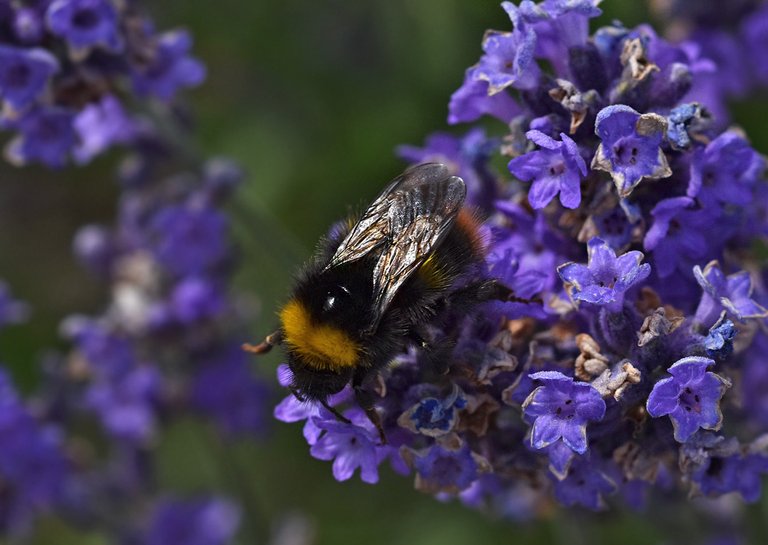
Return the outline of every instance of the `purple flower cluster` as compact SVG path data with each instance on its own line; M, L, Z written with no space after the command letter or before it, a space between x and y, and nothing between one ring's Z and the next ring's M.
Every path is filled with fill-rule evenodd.
M91 273L110 285L112 297L104 312L95 317L70 316L63 328L75 346L54 380L56 396L47 398L51 414L95 420L112 447L107 461L88 469L97 475L81 485L87 490L81 509L96 517L95 524L107 524L90 511L94 505L109 501L140 526L144 513L136 508L153 498L151 487L154 448L168 425L194 414L209 421L222 440L260 436L266 427L268 388L254 373L240 345L247 337L244 315L234 302L230 287L233 264L229 219L223 209L242 175L230 162L220 159L205 163L199 172L191 172L165 179L135 178L134 172L125 182L114 227L86 226L76 235L75 252ZM227 543L237 527L237 508L228 505L188 504L160 506L145 543L166 543L173 536L195 536L196 543L215 545ZM103 484L114 473L124 476L107 488ZM200 519L200 529L184 522L188 518ZM124 531L109 527L110 532Z
M152 22L140 13L135 2L121 2L113 0L56 0L28 2L5 2L0 14L0 100L3 104L0 127L17 134L6 149L6 157L15 164L42 163L51 167L60 167L72 160L79 164L86 163L112 146L131 144L140 138L149 124L138 115L128 112L125 106L133 94L166 102L172 101L178 90L198 85L205 77L204 66L190 55L191 37L183 29L160 33L154 30Z
M597 0L526 0L501 4L510 19L508 30L486 32L479 61L466 71L464 82L449 100L449 123L473 122L487 115L501 122L492 135L474 126L463 137L439 133L428 138L424 148L404 147L399 151L408 161L442 161L467 182L469 203L486 211L487 276L497 279L531 302L489 302L469 316L449 316L439 322L460 324L447 376L436 378L425 372L425 356L418 351L400 356L376 384L377 406L389 443L383 446L344 394L330 400L352 423L339 423L329 411L286 398L275 412L281 421L303 421L313 457L334 461L334 477L343 481L359 467L363 481L376 482L376 467L385 459L415 475L416 488L442 497L456 496L470 506L489 506L514 517L528 516L546 498L594 509L604 508L609 497L638 506L657 490L674 488L709 497L735 492L750 502L760 497L760 478L768 469L768 362L765 358L768 295L754 240L767 234L765 160L736 129L721 132L702 98L719 60L687 43L675 44L660 37L647 25L627 29L618 22L589 32L589 20L600 14ZM494 171L500 155L509 164L506 174Z
M0 3L0 95L3 127L16 132L7 149L8 158L19 164L37 161L56 168L73 159L81 165L118 143L127 150L119 169L120 193L115 224L83 226L74 239L74 252L92 277L109 287L110 299L97 316L70 315L61 328L74 347L68 355L46 361L44 380L33 402L27 403L15 394L6 373L0 371L0 434L4 446L0 455L0 532L22 532L30 528L35 515L47 510L125 543L187 543L221 545L231 542L240 524L240 507L211 495L190 499L169 496L155 485L155 451L166 429L182 418L200 417L220 440L260 436L266 426L268 387L254 375L240 344L247 338L245 310L236 304L231 286L235 263L230 220L225 209L244 175L238 167L224 158L196 162L176 147L185 127L175 122L173 101L178 90L201 83L205 68L190 56L191 38L184 30L156 34L152 22L141 14L137 2L106 0L56 0L52 1ZM0 282L0 327L23 320L28 310ZM152 119L139 117L124 105L157 98Z
M742 98L754 92L768 88L768 4L762 0L741 0L733 2L701 2L697 0L671 0L663 2L651 2L651 6L659 17L669 22L669 36L677 40L684 38L685 47L696 50L715 64L716 70L703 77L695 92L695 98L713 112L724 127L729 118L727 101Z

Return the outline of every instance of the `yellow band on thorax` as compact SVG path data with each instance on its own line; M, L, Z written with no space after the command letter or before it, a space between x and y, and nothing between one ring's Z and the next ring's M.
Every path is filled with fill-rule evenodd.
M343 367L352 367L358 363L359 349L358 344L344 331L331 325L314 323L307 308L300 301L293 299L284 306L280 313L285 342L301 356L303 360L312 367L331 370Z

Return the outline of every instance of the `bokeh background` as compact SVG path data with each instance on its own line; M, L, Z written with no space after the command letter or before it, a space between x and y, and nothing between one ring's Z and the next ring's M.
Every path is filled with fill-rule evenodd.
M366 202L404 166L393 151L399 143L420 144L429 132L447 129L445 120L450 93L461 84L464 70L479 58L481 37L486 28L509 29L509 21L495 0L317 0L246 1L166 0L146 4L161 28L185 26L195 35L195 54L208 65L208 82L188 95L196 124L195 144L208 155L228 155L244 165L249 175L232 210L242 262L237 282L245 297L259 304L261 318L253 324L254 340L273 329L275 309L290 287L291 272L308 256L318 235L351 207ZM191 420L174 425L159 443L159 486L185 492L209 489L228 491L246 503L241 543L263 543L278 536L310 536L317 545L513 543L521 544L642 544L703 542L708 531L702 515L686 509L657 521L622 513L553 513L550 520L535 523L503 520L465 509L456 502L442 503L413 491L411 480L383 470L381 483L371 487L356 480L337 484L328 463L311 459L299 427L276 422L264 440L224 445ZM112 219L118 190L112 174L116 156L106 155L85 168L53 172L40 168L0 167L0 274L33 309L31 322L0 333L0 360L8 364L22 389L34 390L43 348L65 348L57 330L62 317L75 312L97 313L105 302L107 288L92 282L71 257L71 239L78 226ZM768 99L756 96L733 106L735 121L745 128L757 150L768 152ZM41 544L102 544L103 536L78 533L49 518L42 524L35 539ZM601 22L620 19L630 26L651 19L645 1L606 0ZM749 532L754 543L768 543L768 501L748 508ZM255 362L266 377L273 377L279 354Z

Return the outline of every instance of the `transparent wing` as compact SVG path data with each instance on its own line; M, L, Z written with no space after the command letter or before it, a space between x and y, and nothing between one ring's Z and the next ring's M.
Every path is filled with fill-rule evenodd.
M403 284L420 266L449 230L462 207L466 194L465 184L462 179L445 173L445 177L430 180L424 183L410 184L407 190L394 193L393 204L389 211L389 219L391 239L382 249L373 271L374 306L376 310L374 326L392 301Z
M326 269L360 259L385 244L392 244L397 235L410 218L416 217L404 209L414 204L419 207L416 213L431 204L419 201L416 195L422 193L427 187L444 185L451 177L448 168L441 164L432 163L418 165L407 170L390 183L365 211L336 250Z

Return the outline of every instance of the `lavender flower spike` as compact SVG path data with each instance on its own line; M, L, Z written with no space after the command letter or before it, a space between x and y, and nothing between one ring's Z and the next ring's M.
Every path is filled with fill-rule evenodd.
M588 265L570 262L559 266L557 270L561 278L570 289L571 297L575 300L604 306L611 311L619 311L623 304L625 292L635 285L643 281L650 273L650 264L641 264L643 257L642 251L631 251L618 257L606 242L596 237L588 241Z
M606 171L611 174L620 196L627 197L643 179L657 179L669 177L672 173L665 156L660 147L666 130L667 122L664 117L652 113L640 114L629 106L620 104L606 107L598 113L594 132L602 139L590 166L594 169Z
M523 403L524 415L535 418L531 434L531 445L537 449L542 449L561 439L570 449L579 454L583 454L587 449L586 427L588 422L601 420L605 413L606 405L599 392L589 384L576 381L557 371L542 371L530 375L531 379L543 381L544 385L536 388Z
M726 389L731 386L730 381L714 373L705 370L715 363L712 359L693 356L683 358L674 363L668 370L672 376L656 383L648 398L647 411L654 418L669 415L674 428L674 436L677 441L683 443L690 439L699 428L714 430L720 429L723 419L719 403Z
M529 130L525 136L543 149L527 153L510 161L508 167L511 173L522 180L533 181L528 197L533 209L543 209L559 191L561 204L568 209L577 209L581 201L580 180L587 175L586 165L575 142L565 134L561 133L561 143L537 130Z

